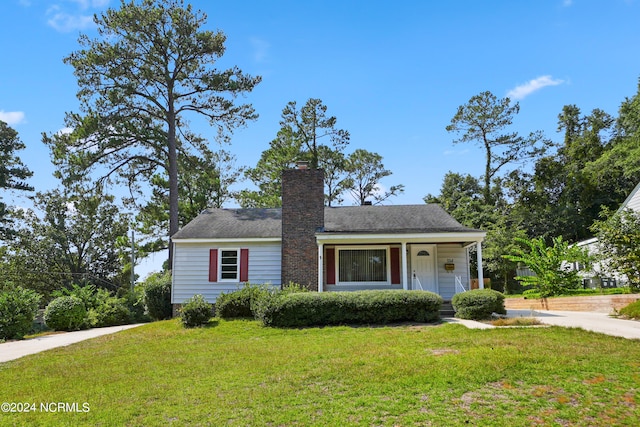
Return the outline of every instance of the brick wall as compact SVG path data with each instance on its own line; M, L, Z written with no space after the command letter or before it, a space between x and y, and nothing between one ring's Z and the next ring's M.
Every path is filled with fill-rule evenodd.
M318 291L318 249L315 237L316 230L324 226L324 175L322 170L312 169L293 169L284 171L282 178L282 284L293 282L305 286L314 291Z

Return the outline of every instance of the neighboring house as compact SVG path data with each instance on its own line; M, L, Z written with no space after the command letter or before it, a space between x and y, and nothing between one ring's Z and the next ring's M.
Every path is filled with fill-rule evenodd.
M324 207L324 180L322 170L299 168L285 171L283 175L282 208L266 209L207 209L172 237L173 261L172 304L179 304L196 294L201 294L212 304L218 295L236 290L242 283L280 285L295 282L319 292L370 289L422 289L439 293L446 302L455 294L470 287L469 247L475 247L478 261L478 275L482 284L482 260L481 243L487 233L462 226L439 206L431 204L417 205Z
M629 195L623 203L619 209L619 211L626 209L630 209L636 212L640 212L640 182Z
M583 271L580 265L574 265L573 268L581 271L583 279L584 285L591 288L600 287L615 287L622 283L626 283L626 278L620 275L607 273L606 267L607 261L606 259L594 263L590 271ZM630 209L636 212L640 212L640 182L620 206L617 212L620 212L626 209ZM591 255L598 256L599 252L598 238L592 238L576 243L576 246L582 247L586 247Z

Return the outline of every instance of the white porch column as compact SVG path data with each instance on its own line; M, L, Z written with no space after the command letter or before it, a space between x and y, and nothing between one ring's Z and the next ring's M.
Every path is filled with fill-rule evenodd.
M322 243L318 243L318 292L323 292L323 245Z
M402 283L404 291L409 289L408 284L408 274L407 251L407 246L406 242L403 241L401 244L401 251L402 273Z
M477 265L478 270L477 273L479 282L478 283L479 289L484 289L483 273L482 260L482 248L481 243L479 240L476 245L477 251L477 261L478 267Z

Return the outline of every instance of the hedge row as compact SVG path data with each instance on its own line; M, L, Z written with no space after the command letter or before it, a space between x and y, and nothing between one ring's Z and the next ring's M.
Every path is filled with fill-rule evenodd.
M216 316L226 319L237 318L250 318L255 317L251 306L255 305L257 300L261 299L268 298L271 290L265 286L257 285L252 285L248 283L236 291L228 293L224 293L218 296L215 303L214 309Z
M265 303L259 305L256 311L256 318L266 326L283 327L294 327L348 324L383 324L406 321L423 322L431 322L439 320L439 312L443 299L435 293L418 291L382 290L380 291L334 292L326 293L290 293L267 299Z
M214 308L215 315L223 319L240 318L257 318L256 312L263 310L264 306L270 304L273 299L292 293L309 292L309 290L301 285L291 282L281 287L277 288L267 285L255 285L248 282L241 288L236 291L220 295L216 300Z

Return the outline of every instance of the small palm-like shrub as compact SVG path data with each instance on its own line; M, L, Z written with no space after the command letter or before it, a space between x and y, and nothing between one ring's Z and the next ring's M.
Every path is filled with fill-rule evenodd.
M212 305L206 301L204 297L198 294L187 300L180 309L180 317L182 322L185 327L197 327L206 324L212 316Z
M49 303L45 310L44 317L45 324L50 328L57 331L68 331L79 330L84 323L87 312L83 303L79 298L72 296L64 296L56 298Z
M456 294L452 299L452 305L455 311L455 317L474 320L482 320L491 318L492 313L502 314L506 314L506 310L504 306L504 295L497 291L490 289L478 289Z
M32 290L16 286L16 287L0 293L0 340L21 338L30 331L33 325L33 321L36 315L41 296Z

